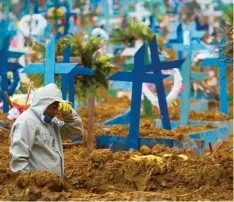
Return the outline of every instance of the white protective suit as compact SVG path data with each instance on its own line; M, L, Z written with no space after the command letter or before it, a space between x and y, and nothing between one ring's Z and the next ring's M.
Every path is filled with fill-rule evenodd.
M32 100L32 103L29 109L22 113L17 119L13 125L10 136L11 136L11 142L10 153L11 157L10 162L10 167L13 172L21 171L22 172L34 172L38 170L44 170L54 172L63 177L64 173L64 158L62 144L62 139L69 139L83 135L83 124L78 114L72 108L72 112L63 113L62 115L64 122L54 118L50 124L46 123L42 118L42 115L48 106L49 105L56 101L63 101L60 89L54 84L48 84L48 85L37 90Z

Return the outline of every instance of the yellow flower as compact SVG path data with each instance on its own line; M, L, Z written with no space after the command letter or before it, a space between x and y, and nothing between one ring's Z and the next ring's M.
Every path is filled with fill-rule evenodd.
M57 9L57 13L59 16L63 16L65 13L63 8L59 8Z
M63 33L64 33L64 26L61 26L58 30L58 32Z
M87 46L87 42L82 41L81 44L82 48L85 48Z
M48 16L50 16L54 15L55 9L53 6L52 9L51 7L48 11Z
M19 20L17 23L17 28L19 28L21 23L20 22Z
M178 157L185 161L186 160L188 160L188 157L185 155L182 154L178 155Z
M163 158L157 156L151 155L141 156L135 155L132 157L130 158L136 161L142 161L144 159L148 161L152 161L158 164L163 164Z

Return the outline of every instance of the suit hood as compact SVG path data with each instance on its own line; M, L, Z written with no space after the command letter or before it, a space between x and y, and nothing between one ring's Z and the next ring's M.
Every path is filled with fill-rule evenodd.
M58 88L56 84L51 83L43 87L36 90L32 99L32 103L30 107L30 109L34 110L38 115L43 114L47 107L54 102L56 101L60 102L65 100L62 99L62 94L60 89Z

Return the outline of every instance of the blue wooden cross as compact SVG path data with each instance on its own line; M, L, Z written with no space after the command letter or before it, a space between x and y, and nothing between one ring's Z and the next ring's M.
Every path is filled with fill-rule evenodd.
M179 68L185 60L179 60L163 62L160 62L156 38L154 38L151 42L150 46L151 54L151 59L152 63L147 65L143 62L142 71L147 72L152 72L157 75L161 75L161 70L166 69ZM164 128L169 129L170 129L170 122L168 116L167 104L164 105L164 101L167 102L161 97L165 96L164 87L162 86L162 82L158 81L157 80L156 84L158 95L160 100L159 103L161 114L162 119ZM115 118L106 122L105 121L105 125L112 124L125 123L128 119L130 111L129 109L124 115L123 113L123 117L116 117L116 121L115 123ZM135 55L134 59L135 58L139 55L138 51ZM134 68L136 65L136 61L135 59ZM143 56L143 60L144 62L144 54ZM134 97L132 95L132 101ZM123 120L120 119L123 118Z
M161 70L166 70L176 68L180 68L184 61L183 59L172 61L160 62L159 54L158 49L157 40L156 42L156 37L154 37L150 44L151 56L151 64L145 66L145 70L148 71L146 72L153 71L154 74L161 74ZM168 129L169 130L171 129L170 124L166 99L166 97L163 84L163 80L160 80L156 82L156 86L158 97L159 104L161 117L164 129Z
M72 104L74 109L75 105L75 77L78 75L94 75L94 73L92 69L86 67L80 66L77 65L69 74L62 75L61 87L63 99L66 100L67 91L68 89L69 95L69 100ZM65 48L63 56L63 62L65 63L69 63L70 61L70 59L71 49L69 45L67 48Z
M188 40L188 45L184 44L182 40L176 41L178 42L170 43L169 46L170 46L175 50L177 51L177 58L179 59L183 58L183 53L186 47L187 53L188 51L187 45L188 47L189 45L190 50L193 52L201 50L207 50L207 48L203 45L201 44L200 40L194 40L194 38L198 38L200 35L201 34L195 35L196 34L191 35L191 32L188 33L190 33L189 37L190 37ZM185 39L184 40L185 42Z
M151 61L154 61L150 64L144 64L144 66L142 67L145 72L150 72L154 71L154 73L158 71L157 67L158 68L162 70L165 69L180 68L184 60L178 60L172 61L160 62L160 55L159 55L157 42L155 37L154 37L150 44L151 56ZM125 113L105 122L104 121L104 125L123 124L128 124L131 110L130 109L125 112ZM162 120L164 129L170 129L170 124L168 116L167 106L167 104L165 108L164 104L162 107L161 104L163 102L159 102L159 104ZM161 92L165 89L161 87L156 83L157 90L159 97L165 95L165 92Z
M1 79L0 84L0 97L3 102L3 112L6 113L9 111L9 106L4 94L5 90L7 92L9 96L13 95L19 83L20 79L19 73L18 71L20 68L24 68L17 62L16 63L8 62L9 57L10 58L14 58L18 59L19 57L23 55L23 53L17 52L13 52L8 50L10 45L10 35L9 35L5 37L7 38L3 38L3 44L0 53L0 75ZM8 79L7 72L12 72L13 74L13 80L9 87L8 84Z
M183 125L188 125L189 115L190 102L191 84L191 79L198 79L200 80L207 76L207 73L197 73L195 74L191 73L192 53L194 51L202 50L206 50L207 48L203 45L197 42L198 41L191 40L192 36L188 36L189 38L183 41L188 40L187 43L189 44L178 43L172 44L173 49L177 50L178 58L182 58L183 56L183 52L187 52L187 57L186 61L183 65L182 70L182 74L183 82L185 86L185 88L182 94L181 100L184 106L180 108L180 124Z
M220 85L219 89L220 101L220 112L221 112L228 115L228 99L227 84L227 80L226 76L227 70L226 72L227 65L223 58L225 58L224 54L219 50L219 57L215 58L210 58L204 59L200 65L200 67L209 67L213 66L218 67L219 75L219 81Z
M183 23L173 22L175 23L168 23L168 25L167 25L170 30L172 30L168 35L167 37L169 41L169 43L181 43L183 40L183 33L185 30L183 28ZM196 30L195 23L185 29L188 29L190 32L191 37L190 35L191 40L197 39L201 39L205 34L205 31L202 31ZM175 28L176 26L176 30Z
M25 68L23 72L29 74L43 74L44 76L44 85L46 85L50 83L55 83L55 74L68 74L78 65L75 63L56 63L55 58L55 37L52 37L52 38L48 45L47 46L46 50L45 63L34 63L30 64Z
M112 80L127 81L132 82L132 90L131 109L130 118L129 135L127 141L127 148L129 149L133 148L134 149L138 149L138 141L139 133L140 117L141 99L142 87L142 83L144 82L153 83L157 83L157 81L161 80L165 77L161 74L157 74L145 73L144 68L144 59L145 45L141 45L143 46L136 52L134 59L134 67L132 71L133 72L117 72L108 79ZM164 101L165 103L165 98Z
M145 44L141 46L141 47L137 52L134 57L134 67L132 72L118 72L113 75L108 79L115 80L132 82L132 88L131 109L130 116L129 135L127 139L127 148L130 149L132 148L137 150L138 146L139 129L140 119L141 98L142 88L142 83L146 82L148 83L152 83L156 84L158 95L159 105L161 113L161 116L164 128L169 130L171 129L166 100L164 88L163 83L163 79L167 77L161 73L161 70L166 69L172 69L174 63L180 66L183 62L183 60L177 61L167 62L161 63L159 59L158 49L157 44L155 36L150 44L151 54L151 59L152 63L149 65L144 65ZM148 71L149 73L145 73Z

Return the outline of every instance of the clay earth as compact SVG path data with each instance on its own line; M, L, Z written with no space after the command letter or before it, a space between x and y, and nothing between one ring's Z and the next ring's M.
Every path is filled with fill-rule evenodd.
M35 173L12 173L9 168L9 147L8 142L9 130L1 127L0 134L0 200L16 200L18 201L39 200L55 201L60 200L64 201L73 200L100 200L104 201L111 200L151 200L155 201L168 200L179 200L183 201L200 200L233 200L233 151L229 149L233 144L232 133L228 140L223 142L220 147L214 145L212 154L209 150L205 151L205 156L200 156L187 149L177 149L169 148L163 145L156 145L151 149L143 145L138 151L120 151L113 153L108 149L94 149L90 155L83 143L64 149L65 163L65 175L64 179L60 179L56 174L43 171L39 171ZM180 127L175 130L169 132L159 128L153 128L152 123L152 118L146 118L141 120L141 124L140 135L144 136L163 137L169 137L181 139L186 138L186 135L192 132L197 132L214 128L210 125L204 126L194 126ZM107 104L97 104L95 110L95 122L102 122L123 112L129 107L129 101L124 98L116 100L116 98L109 98ZM117 126L107 127L95 126L94 134L98 135L102 132L118 134L124 136L128 134L127 126ZM77 110L84 121L85 134L87 134L87 107ZM209 118L215 120L230 119L218 112L218 116L213 115ZM193 116L200 120L197 114ZM5 116L1 115L5 120Z

